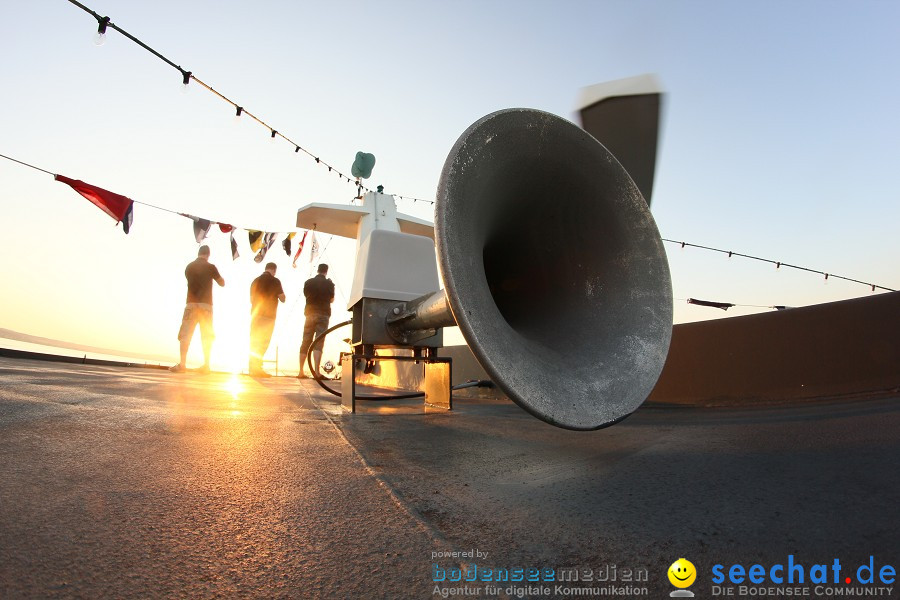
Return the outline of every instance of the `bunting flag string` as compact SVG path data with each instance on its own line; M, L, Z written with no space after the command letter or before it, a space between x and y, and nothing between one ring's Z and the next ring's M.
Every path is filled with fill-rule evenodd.
M264 243L267 243L266 252L272 246L279 235L287 235L287 243L297 232L267 232L233 225L180 212L130 198L82 181L62 176L28 163L0 154L0 157L50 175L56 180L66 184L123 226L124 233L129 234L133 225L133 205L138 204L187 218L192 221L193 234L195 241L199 244L207 238L212 225L216 224L221 232L230 234L230 243L233 259L237 260L239 253L234 234L237 229L243 229L248 232L250 244L253 252L258 252ZM294 267L303 245L302 241L294 260ZM308 232L304 230L304 239ZM261 262L261 258L255 262Z
M195 240L200 244L213 224L218 224L222 233L231 233L232 258L237 259L238 253L234 238L234 230L239 228L230 224L194 216L133 199L78 180L71 179L0 153L0 157L50 175L56 180L66 184L117 221L122 223L125 234L129 233L133 224L133 205L137 204L189 218L193 221ZM869 286L872 292L878 289L890 292L898 291L888 287L770 259L679 241L662 238L663 242L678 244L681 248L690 247L727 254L729 257L736 256L774 264L777 269L785 267L824 275L826 282L830 277ZM264 242L267 242L266 252L271 247L277 236L283 234L293 237L294 232L271 232L241 227L248 232L248 238L253 252L258 253ZM309 230L303 233L292 263L295 268ZM310 257L311 264L318 254L319 246L313 230ZM289 238L283 247L290 256ZM784 309L783 305L764 308ZM701 304L706 301L694 301L693 304ZM714 306L727 311L728 307Z

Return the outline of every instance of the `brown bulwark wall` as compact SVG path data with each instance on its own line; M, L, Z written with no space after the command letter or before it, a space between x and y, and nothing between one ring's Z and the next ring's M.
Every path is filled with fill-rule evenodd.
M655 402L701 404L765 403L896 391L900 386L900 291L856 299L762 314L679 325L674 328L671 347L661 376L648 401Z
M739 405L789 402L798 400L900 392L900 291L862 298L755 315L676 325L667 359L660 379L647 401L689 405ZM378 377L366 377L364 382L377 386L421 389L421 366L384 362ZM453 357L452 384L488 378L466 345L441 348L439 355ZM473 388L453 393L460 396L502 395L498 389Z

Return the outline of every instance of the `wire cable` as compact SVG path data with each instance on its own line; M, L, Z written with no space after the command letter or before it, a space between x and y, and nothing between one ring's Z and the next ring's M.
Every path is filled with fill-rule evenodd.
M347 320L328 329L314 340L307 351L305 360L316 382L324 389L335 396L342 397L342 393L332 389L324 384L320 374L314 369L311 358L313 350L318 343L325 338L327 334L339 328L352 323L352 320ZM425 396L425 392L410 392L406 393L388 395L366 396L358 394L354 397L358 400L372 400L377 401L403 399L416 398ZM493 387L493 382L486 380L472 380L451 387L451 390L457 390L472 387Z
M343 397L342 393L332 389L323 383L321 376L313 367L311 359L313 348L329 333L339 328L352 323L352 320L347 320L328 329L314 340L307 351L306 358L307 365L312 373L315 380L321 387L333 395ZM359 395L355 395L355 399L360 400L383 401L387 400L408 399L426 396L424 392L410 392L400 394L369 396ZM494 387L493 381L487 380L469 380L469 381L450 387L453 391L473 387L485 387L490 388Z
M372 396L355 395L355 399L360 400L377 401L381 401L416 398L425 396L425 392L410 392L408 393ZM306 360L316 382L324 389L333 395L343 398L343 394L326 386L321 378L320 374L315 371L311 362L311 353L319 338L316 338L310 346L310 348L307 352ZM479 387L494 388L493 382L489 380L469 380L469 381L453 386L450 389L454 391L472 387ZM330 332L345 325L352 323L352 320L348 320L327 330L319 337L323 339Z
M2 154L0 154L0 157L25 166L29 167L33 169L50 175L55 176L56 174L41 168L33 165Z
M333 395L339 397L343 397L342 393L332 389L326 385L312 363L312 354L315 347L323 341L327 334L339 328L352 323L352 320L347 320L328 329L321 335L315 338L308 349L306 355L305 360L313 377L318 385ZM360 400L370 400L379 401L414 398L425 396L424 392L410 392L401 394L372 396L360 395L355 395L355 399ZM349 376L354 377L353 372Z
M817 274L824 275L826 280L830 278L834 278L864 285L871 287L871 290L880 289L891 292L898 290L851 278L809 268L795 265L783 262L716 248L680 241L662 238L662 241L674 244L678 244L681 248L690 247L716 252L728 255L729 257L734 256L751 259L776 265L776 268L786 267Z

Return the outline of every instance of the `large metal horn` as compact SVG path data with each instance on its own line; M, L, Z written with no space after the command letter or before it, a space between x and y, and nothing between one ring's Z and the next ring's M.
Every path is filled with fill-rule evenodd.
M435 210L435 233L439 262L453 316L469 345L489 375L511 399L538 418L568 429L596 429L616 423L637 409L654 387L667 355L672 329L672 293L668 264L657 227L636 185L611 153L581 128L552 114L528 109L507 109L485 116L467 129L452 148L442 171Z

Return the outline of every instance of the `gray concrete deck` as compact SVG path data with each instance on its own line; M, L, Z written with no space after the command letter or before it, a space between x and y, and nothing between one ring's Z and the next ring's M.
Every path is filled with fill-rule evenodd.
M618 426L595 432L569 432L542 423L508 402L459 399L452 413L424 409L418 401L367 402L358 415L343 414L337 400L309 381L170 373L160 371L0 359L0 597L153 598L157 597L434 598L433 566L576 568L618 572L616 584L647 588L630 597L668 598L667 566L682 555L692 561L700 572L692 591L709 598L712 565L794 562L857 565L869 562L898 565L900 478L900 404L893 398L746 409L644 407ZM648 582L630 584L622 580L623 569L647 569ZM480 597L516 597L515 592L491 594L484 583L473 583ZM433 558L434 552L482 552L474 557ZM549 593L524 593L524 597L568 597L551 588Z

